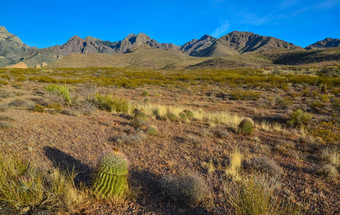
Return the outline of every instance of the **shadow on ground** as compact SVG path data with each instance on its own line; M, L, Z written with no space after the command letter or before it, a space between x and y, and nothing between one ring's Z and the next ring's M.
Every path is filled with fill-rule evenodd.
M183 214L188 215L206 215L210 214L205 208L199 207L192 208L185 205L180 204L180 202L171 202L166 199L162 197L161 192L160 184L161 176L156 175L149 171L139 171L131 170L129 175L132 186L141 187L142 189L143 195L139 195L137 201L139 204L144 206L154 213L157 214L174 214L179 215Z
M48 159L52 162L54 167L59 169L63 174L67 174L73 172L76 174L74 181L77 186L81 184L88 186L90 185L93 172L93 168L83 163L79 160L69 155L58 149L50 147L44 147L44 152Z

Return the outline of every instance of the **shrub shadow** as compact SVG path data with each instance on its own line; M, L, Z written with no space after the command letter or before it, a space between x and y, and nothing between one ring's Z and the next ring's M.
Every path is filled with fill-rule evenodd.
M161 193L162 191L160 182L161 176L153 174L152 172L146 170L142 171L130 170L129 176L131 181L135 184L132 186L138 186L142 188L143 195L141 195L136 199L139 204L144 206L156 214L174 214L179 215L183 214L187 215L206 215L210 214L205 208L199 207L191 207L181 204L178 202L171 202L164 198Z
M75 158L56 148L48 147L44 147L43 149L45 154L47 157L52 163L54 167L59 169L63 174L68 174L73 172L77 175L74 179L75 184L79 187L82 183L83 184L87 186L90 186L93 173L93 168L85 164L79 160Z

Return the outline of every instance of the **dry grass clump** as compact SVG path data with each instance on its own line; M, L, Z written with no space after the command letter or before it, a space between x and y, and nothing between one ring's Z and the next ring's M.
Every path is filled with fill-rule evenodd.
M7 104L0 104L0 112L6 112L9 108Z
M321 167L318 171L320 174L327 176L331 178L335 178L338 174L338 170L337 169L334 165L330 164L326 164L322 166Z
M225 191L226 195L226 198L232 207L229 212L229 214L246 215L273 215L300 214L300 211L296 208L282 201L275 193L275 189L276 185L275 182L266 180L265 178L260 178L252 177L252 178L240 180L227 186Z
M332 146L334 147L328 147L324 148L321 152L321 156L322 160L330 164L336 166L334 167L339 167L340 165L340 147Z
M193 207L204 201L209 196L210 190L205 181L202 177L195 173L190 173L188 174L183 174L179 176L168 175L163 177L160 182L161 192L164 197L172 201L177 202L180 204L188 205Z
M235 180L239 180L239 170L241 166L242 162L242 154L238 151L236 151L232 153L230 157L230 163L226 170L226 172L227 176L228 176Z
M266 156L259 156L251 159L250 160L250 161L245 163L246 167L248 167L251 169L253 169L259 171L263 173L267 173L271 175L277 176L282 174L283 173L283 169L273 160L269 158Z
M0 121L13 121L15 120L11 117L6 115L0 115Z
M32 167L28 162L23 161L17 157L0 155L0 203L1 203L12 210L17 214L23 211L30 213L37 212L40 210L48 210L50 214L57 211L62 212L74 212L84 199L82 192L77 190L73 182L75 175L71 174L67 176L62 175L58 170L53 171L53 173L48 175L37 169Z
M200 145L202 142L201 138L197 137L199 136L189 134L186 138L185 143L195 146Z
M212 135L213 133L216 137L221 138L227 138L225 137L229 136L229 134L227 130L221 127L217 127L211 130Z

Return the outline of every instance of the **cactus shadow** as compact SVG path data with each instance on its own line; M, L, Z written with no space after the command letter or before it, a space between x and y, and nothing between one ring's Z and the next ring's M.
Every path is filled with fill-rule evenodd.
M94 171L93 168L85 164L79 160L56 148L48 147L44 147L43 149L46 156L52 163L54 167L59 169L62 173L66 175L73 172L77 176L73 179L75 184L78 188L82 184L86 186L90 186L91 182L91 179Z

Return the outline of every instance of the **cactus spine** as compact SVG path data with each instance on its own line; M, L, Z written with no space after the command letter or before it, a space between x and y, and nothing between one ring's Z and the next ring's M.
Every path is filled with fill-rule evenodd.
M128 188L128 179L127 181L128 173L128 161L125 155L119 152L113 152L111 153L106 153L101 159L98 165L93 186L94 193L97 197L101 198L122 199L125 195Z

